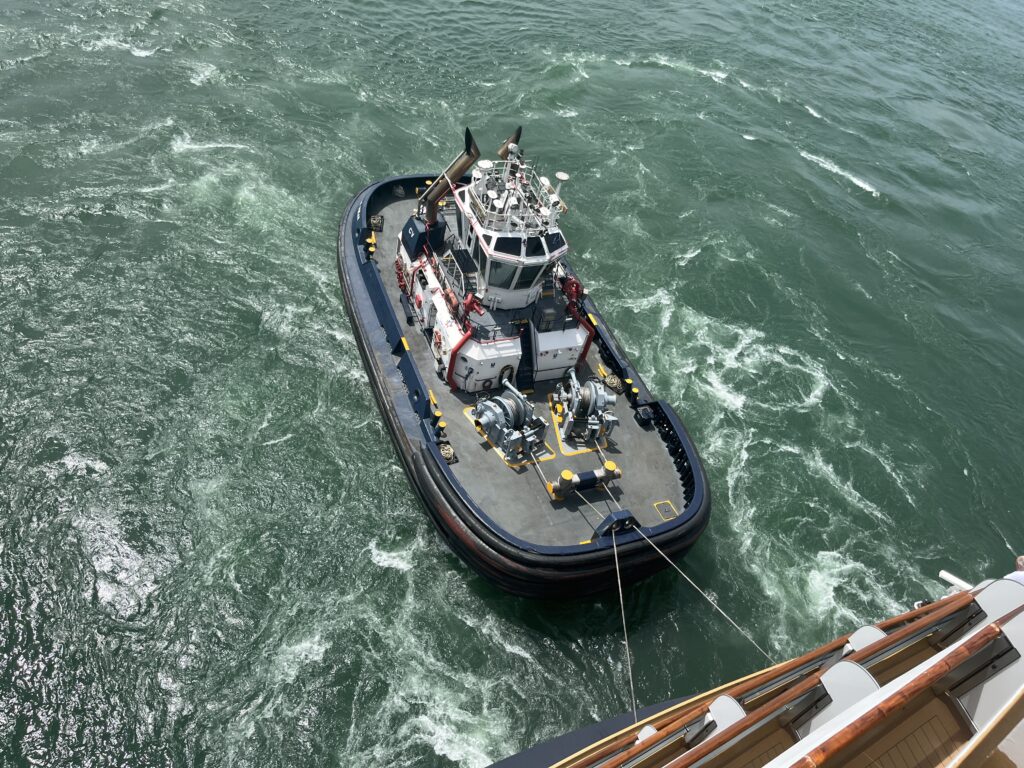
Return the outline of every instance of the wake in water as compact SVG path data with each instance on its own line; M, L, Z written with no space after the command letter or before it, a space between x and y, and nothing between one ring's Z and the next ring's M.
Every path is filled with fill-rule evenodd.
M843 169L829 159L800 150L801 157L812 162L822 168L851 182L861 189L870 193L873 197L878 198L880 194L875 187L862 179Z

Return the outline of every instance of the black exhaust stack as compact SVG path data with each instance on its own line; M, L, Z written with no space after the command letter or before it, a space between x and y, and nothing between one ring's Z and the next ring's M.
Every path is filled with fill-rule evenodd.
M428 226L436 223L438 215L438 203L452 189L449 181L458 182L480 156L480 151L468 127L465 131L465 145L464 150L448 167L442 174L438 176L420 199L425 205L423 219Z
M509 149L510 144L519 144L522 133L522 125L516 128L513 134L506 139L497 150L497 155L503 160L508 159Z

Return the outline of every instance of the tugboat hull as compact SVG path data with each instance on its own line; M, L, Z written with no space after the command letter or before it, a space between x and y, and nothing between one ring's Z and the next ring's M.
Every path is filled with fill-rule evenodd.
M412 195L417 186L424 184L424 176L395 177L366 187L350 201L341 221L337 250L337 265L346 309L380 411L412 485L434 523L453 551L468 565L506 591L523 596L550 598L576 597L607 591L617 583L611 535L572 545L555 545L526 541L503 530L470 495L441 455L428 414L434 394L423 380L435 372L417 369L393 297L389 297L381 272L389 267L386 254L379 265L367 242L373 234L368 217L383 197ZM709 522L710 500L706 477L696 449L672 408L663 401L649 403L661 430L668 430L688 473L690 500L684 513L672 523L650 528L647 534L668 557L678 558L691 547ZM623 582L636 581L667 567L667 561L634 531L621 531L617 536L619 565ZM602 326L595 341L605 354L617 355L618 347L610 333ZM444 381L431 381L430 387L444 388Z

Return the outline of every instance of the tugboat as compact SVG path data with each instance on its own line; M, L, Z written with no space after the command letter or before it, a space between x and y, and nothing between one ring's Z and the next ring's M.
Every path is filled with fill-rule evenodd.
M439 176L406 175L370 184L351 200L341 220L337 256L344 301L375 396L411 484L453 551L478 572L512 594L564 599L598 593L656 572L691 548L709 521L710 499L706 475L696 448L671 405L654 397L615 339L579 278L566 261L568 246L559 221L568 209L561 190L569 175L556 172L554 182L534 171L520 146L521 128L499 146L496 160L484 159L468 127L462 152Z
M531 748L494 764L492 768L923 768L1010 768L1024 765L1024 581L1012 576L971 585L957 581L962 590L893 618L862 627L808 653L701 694L612 718Z

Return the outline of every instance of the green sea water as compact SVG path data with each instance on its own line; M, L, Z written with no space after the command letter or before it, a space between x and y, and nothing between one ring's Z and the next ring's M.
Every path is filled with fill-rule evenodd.
M523 147L544 172L567 171L565 228L575 266L652 388L675 405L704 455L715 501L711 526L683 565L774 657L786 657L941 592L940 567L972 580L1006 572L1024 545L1024 226L1024 14L1009 0L766 2L363 3L217 0L5 0L0 5L0 766L483 766L540 740L630 708L617 598L558 604L512 599L473 574L442 545L411 492L378 414L342 304L334 263L336 221L351 194L381 176L438 171L457 153L466 124L486 149L523 124ZM625 591L638 699L646 704L706 688L758 668L763 660L676 575L668 571Z

